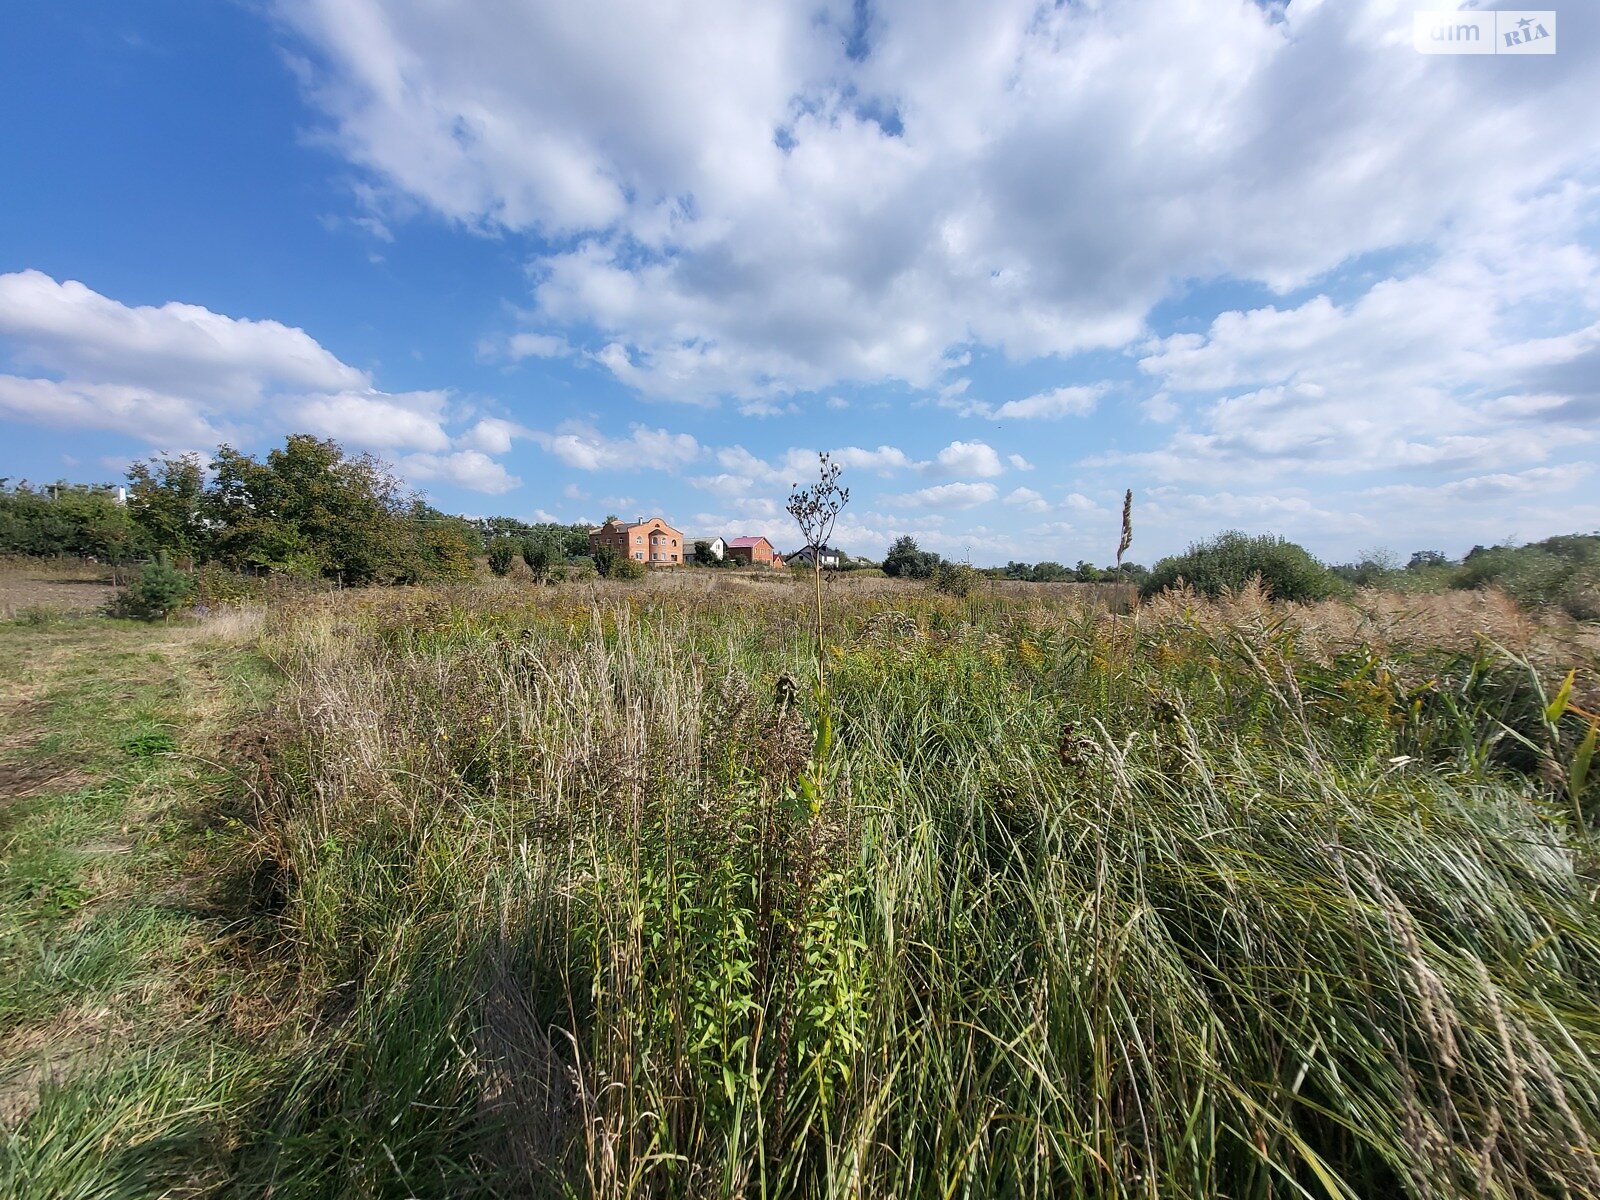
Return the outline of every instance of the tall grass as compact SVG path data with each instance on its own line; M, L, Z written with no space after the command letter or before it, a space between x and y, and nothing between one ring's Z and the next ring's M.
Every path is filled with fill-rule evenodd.
M1537 630L1519 629L1525 662L1500 656L1459 613L1276 608L1257 597L1169 598L1128 617L1042 595L944 598L890 587L847 591L827 628L829 712L805 686L808 628L798 592L705 584L517 593L506 589L333 597L274 617L265 642L288 676L263 763L255 829L308 1025L299 1052L262 1096L260 1137L242 1151L239 1185L280 1195L909 1196L1509 1196L1600 1195L1600 933L1587 831L1554 783L1582 727L1541 722Z

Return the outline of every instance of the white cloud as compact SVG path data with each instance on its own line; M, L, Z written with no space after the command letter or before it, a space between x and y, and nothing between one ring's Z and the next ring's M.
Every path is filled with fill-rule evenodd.
M741 415L755 417L772 417L798 414L801 410L794 402L777 401L765 398L758 398L740 403L738 410Z
M0 276L0 335L15 344L14 358L22 365L57 373L73 381L142 388L161 393L194 397L196 402L247 408L274 391L331 392L367 389L371 382L366 373L342 363L303 331L276 322L229 318L196 305L173 302L158 306L126 306L74 281L59 282L34 269Z
M512 448L514 438L529 436L529 431L516 423L500 418L482 418L455 441L460 448L480 451L489 454L507 454Z
M552 433L533 430L529 436L543 448L568 466L585 471L654 469L673 471L695 460L700 454L699 443L691 436L634 424L627 438L609 438L590 425L569 421Z
M1594 56L1561 55L1517 73L1411 53L1405 19L1387 0L1280 5L1198 0L1045 6L1022 0L983 5L877 0L862 54L847 54L854 7L843 0L703 3L693 14L620 0L464 9L413 0L279 0L279 12L315 51L308 94L327 116L329 138L389 196L407 197L472 228L539 233L556 244L536 262L535 312L545 323L598 328L609 341L598 360L645 394L698 401L725 392L749 399L850 380L897 379L934 387L979 344L1020 359L1123 344L1139 335L1148 309L1188 280L1236 277L1287 290L1361 253L1427 241L1446 229L1488 225L1485 214L1593 160L1596 132L1586 117L1598 70Z
M27 422L76 431L104 429L145 440L154 445L165 447L214 444L223 438L225 431L212 424L190 400L157 393L145 388L93 383L65 383L47 379L0 375L0 410Z
M452 442L441 422L447 396L442 390L404 394L354 392L308 397L288 407L283 414L295 429L377 450L413 448L431 452L447 450Z
M911 469L915 465L905 453L896 447L882 445L870 450L852 446L832 451L831 456L834 461L845 467L872 471L885 475L898 471Z
M1593 474L1594 466L1589 463L1572 463L1554 467L1540 467L1512 473L1505 472L1467 477L1432 486L1407 484L1385 485L1366 489L1362 495L1397 504L1443 506L1500 502L1517 497L1564 493Z
M919 508L934 508L965 509L991 502L998 497L998 489L991 483L954 482L920 489L913 492L887 497L892 501Z
M1041 493L1035 490L1025 487L1017 487L1003 499L1006 504L1020 507L1024 512L1039 513L1048 511L1049 505Z
M991 410L989 414L993 419L1052 420L1070 416L1083 416L1093 411L1105 389L1103 386L1072 386L1058 388L1022 399L1006 402Z
M521 485L521 479L509 473L503 465L478 450L464 450L441 455L420 453L402 457L396 464L405 475L413 480L447 482L476 491L492 494L503 494Z
M563 337L529 332L520 332L510 336L505 343L505 355L515 361L531 357L544 358L555 358L564 357L573 353L572 348Z
M1010 454L1007 459L1013 469L1020 471L1030 471L1035 469L1033 464L1023 456L1019 454Z
M919 464L919 469L925 474L948 477L962 475L990 478L1003 474L1005 469L996 451L984 442L964 442L956 439L939 452L930 463Z
M368 373L342 362L302 330L273 321L232 318L195 305L172 302L157 306L127 306L74 281L59 282L35 270L0 275L0 337L17 369L45 374L0 374L0 411L30 422L79 430L103 429L134 437L163 450L274 438L290 432L309 432L365 450L421 452L402 459L400 465L412 478L446 480L479 490L504 491L510 476L481 452L502 453L510 444L494 434L506 422L484 421L462 438L465 454L446 455L454 443L448 429L450 394L442 389L392 393L377 389Z

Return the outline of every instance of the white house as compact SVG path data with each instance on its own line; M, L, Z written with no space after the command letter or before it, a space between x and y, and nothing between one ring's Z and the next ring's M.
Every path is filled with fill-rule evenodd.
M819 548L805 547L788 555L784 560L787 565L812 565L814 552L823 569L837 569L841 563L841 556L839 551L825 545Z
M724 561L727 551L727 542L723 537L719 536L714 538L692 538L688 540L692 551L698 541L705 541L708 545L710 554L718 561Z

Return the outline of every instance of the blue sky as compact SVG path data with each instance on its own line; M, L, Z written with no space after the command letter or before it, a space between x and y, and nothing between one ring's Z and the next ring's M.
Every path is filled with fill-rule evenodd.
M0 476L110 480L135 457L233 444L258 451L301 429L380 454L445 510L573 520L658 512L693 533L762 533L791 546L781 502L825 448L843 460L852 497L838 543L874 557L899 533L974 563L1111 558L1123 488L1136 490L1134 558L1147 562L1225 527L1284 534L1332 560L1600 528L1593 467L1600 422L1599 19L1592 4L1560 10L1555 56L1422 56L1411 45L1410 7L1356 0L992 3L702 0L695 5L489 0L462 8L415 0L100 3L11 5L0 19Z

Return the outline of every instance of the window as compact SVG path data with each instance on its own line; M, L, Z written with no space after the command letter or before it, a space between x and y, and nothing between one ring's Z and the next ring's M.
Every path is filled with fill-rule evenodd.
M635 552L634 559L642 561L644 558L644 554L641 550L641 552Z
M642 544L644 540L642 536L635 536L635 544Z

